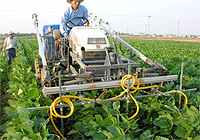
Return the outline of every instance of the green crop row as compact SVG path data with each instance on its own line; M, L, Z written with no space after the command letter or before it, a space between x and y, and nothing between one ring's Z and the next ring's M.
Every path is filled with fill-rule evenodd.
M126 103L121 102L118 109L120 112L117 111L115 106L117 102L98 105L90 105L77 109L72 117L67 124L69 126L73 126L66 132L71 132L69 138L73 136L76 139L90 139L88 138L97 139L200 139L200 116L199 118L200 110L200 94L199 89L200 81L199 77L200 73L199 56L199 47L200 43L185 42L163 41L132 40L125 40L149 58L162 64L168 68L171 74L180 75L181 63L184 62L184 66L183 89L194 88L198 88L198 90L194 92L187 92L186 94L189 99L188 109L184 110L178 108L179 95L174 95L159 97L150 97L146 99L138 99L141 110L137 117L129 122L125 121L122 116L127 119L126 113ZM179 80L171 83L166 83L162 90L167 91L174 89L179 89ZM118 52L128 57L130 56L130 52L123 46L121 52L118 46ZM129 115L133 114L136 110L135 104L130 102ZM114 96L121 92L112 89L108 94ZM134 60L141 63L146 66L142 61L135 57ZM74 126L70 123L70 122L76 122ZM138 93L135 96L142 94Z
M3 58L2 52L0 51L0 54L1 52L0 57L0 118L4 118L2 117L6 114L3 111L3 107L7 105L7 99L8 95L6 93L8 86L8 75L9 71L8 73L9 69L7 60L4 56ZM0 119L0 124L1 126L4 122L3 119ZM1 51L2 49L3 47L3 46L2 44L0 47L0 49Z
M14 60L11 65L8 77L9 78L7 94L9 95L8 100L8 106L4 106L4 111L6 115L3 116L4 121L4 125L1 125L1 129L3 134L1 138L8 139L15 139L19 140L24 139L51 139L55 136L49 134L49 129L47 125L49 121L48 113L48 109L39 111L29 111L25 108L35 107L39 107L50 103L50 99L44 99L41 93L41 89L39 89L36 81L34 72L32 71L34 66L34 60L37 56L38 47L35 39L30 39L26 40L19 40L19 52Z
M127 105L126 101L108 102L91 104L75 107L74 113L70 118L64 119L65 137L69 139L146 139L166 140L171 139L200 139L200 93L199 90L194 92L187 92L186 95L188 96L189 102L185 110L178 107L179 98L178 94L166 96L149 97L147 98L137 99L140 107L140 113L133 119L128 122L128 118L135 113L136 109L134 102L130 101L127 113ZM40 111L30 111L25 108L47 106L51 105L51 100L43 98L40 87L38 88L33 69L33 63L38 54L38 47L36 39L19 39L20 52L12 64L9 73L7 74L9 79L7 92L9 95L8 102L9 106L4 106L4 111L6 114L4 117L4 123L1 127L3 134L2 138L9 139L59 139L58 133L54 129L49 119L49 110L45 109ZM127 40L125 40L148 57L164 65L170 70L170 74L180 74L181 61L185 63L183 86L183 89L199 87L199 75L200 63L199 54L199 43L164 41ZM102 98L107 99L115 96L121 93L122 89L109 89ZM175 81L170 83L166 83L162 90L167 91L173 89L179 89L179 81ZM84 97L93 99L99 96L104 91L98 90L90 92L83 92ZM121 52L118 47L118 52L122 54L123 50L126 57L129 57L129 53L123 46ZM56 118L55 122L59 129L61 128L60 123L60 119ZM68 114L69 110L68 108L64 108L64 113ZM142 95L139 91L132 96ZM142 62L135 57L134 60L146 65ZM75 103L80 101L73 99L72 102ZM2 57L5 63L6 68L6 59ZM182 104L184 104L184 98L182 98ZM76 95L73 93L68 93L71 95Z
M0 91L2 94L5 93L6 89L7 89L8 75L8 71L9 71L8 67L8 63L6 58L1 55L0 56L0 78L1 76L0 82L1 88L0 86L1 90Z
M97 104L93 105L86 105L83 107L76 107L73 115L69 118L65 124L65 136L70 139L158 139L156 140L165 139L200 139L200 92L199 91L191 92L187 92L186 94L189 100L188 107L184 110L179 108L179 95L175 94L175 95L137 99L140 106L140 112L133 120L127 121L128 117L135 113L136 109L135 104L131 101L129 105L129 112L127 117L126 102L123 101ZM199 43L184 42L162 41L129 40L125 40L151 59L156 61L166 66L170 70L170 74L180 75L181 62L184 62L184 70L183 89L191 88L199 88L199 48ZM179 89L179 80L170 83L166 83L161 90L166 91L173 89ZM122 90L110 89L103 97L106 99L118 95ZM83 92L84 97L91 98L98 97L101 93L101 91L94 91L91 93ZM122 46L123 53L118 46L118 52L128 57L130 56L129 52ZM146 66L143 62L135 57L134 60L141 63ZM141 95L138 91L134 96ZM181 102L184 103L183 97ZM171 52L170 49L174 51L174 53ZM190 76L190 79L185 78Z
M183 84L183 88L199 88L200 86L200 43L198 42L185 42L173 41L153 40L137 40L131 39L133 40L124 40L126 41L136 49L153 61L155 61L163 65L169 70L169 74L172 75L180 75L181 69L181 63L184 62L184 71ZM123 46L122 49L118 49L118 52L122 54L124 53L125 56L128 57L130 56L130 52L126 50ZM140 62L144 66L146 66L143 61L139 60L136 56L134 59L136 62ZM179 81L181 80L177 80L174 85L180 85Z

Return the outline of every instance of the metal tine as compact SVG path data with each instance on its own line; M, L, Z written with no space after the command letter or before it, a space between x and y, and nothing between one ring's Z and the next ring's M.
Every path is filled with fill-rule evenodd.
M61 71L59 71L59 89L60 103L60 107L59 105L60 109L61 115L63 115L63 104L62 97L62 93L61 89L62 91L61 86ZM63 118L61 118L61 130L64 137L64 125Z
M124 98L110 99L101 100L91 101L86 101L79 103L74 103L74 106L86 105L87 104L98 103L112 101L118 101L127 100L127 97L122 97ZM172 94L175 94L175 92L166 93L162 93L158 91L158 94L152 94L146 95L134 96L135 99L145 98L149 97L160 96L164 96ZM27 110L40 110L49 108L51 106L44 106L42 107L37 107L27 108ZM197 89L198 88L194 88L192 89L188 89L181 91L183 92L196 91ZM63 104L63 107L69 107L69 105L67 104ZM56 108L60 108L60 105L56 105Z

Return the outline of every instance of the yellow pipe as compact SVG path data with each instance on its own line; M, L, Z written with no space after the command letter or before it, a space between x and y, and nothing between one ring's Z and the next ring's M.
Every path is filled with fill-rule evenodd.
M60 135L63 139L64 137L60 131L58 129L55 124L53 120L53 116L55 117L64 118L68 118L73 114L74 110L74 106L73 103L67 98L72 98L84 100L89 101L94 101L101 100L100 97L95 100L96 99L82 98L84 97L73 96L67 95L62 97L62 101L68 104L70 108L71 109L69 114L65 116L62 116L57 113L55 107L60 101L60 97L56 98L53 102L50 107L50 115L51 121L55 129ZM143 89L147 89L155 87L157 88L156 90L160 89L159 88L159 86L155 85L156 86L140 87L140 83L139 79L131 75L127 75L123 77L121 81L121 85L124 91L120 94L114 97L113 97L109 99L114 99L118 98L122 96L127 92L127 88L128 88L125 83L126 81L127 80L132 78L133 79L133 83L130 87L130 89L132 89L135 91L130 92L130 96L132 100L133 100L136 105L136 109L137 107L135 114L128 118L128 120L130 120L137 116L139 112L139 105L137 101L132 95L134 93L138 91L139 90ZM188 104L188 99L186 95L183 92L175 90L173 90L166 93L172 92L176 92L181 94L185 97L186 101L186 104ZM137 87L134 86L136 82L138 83ZM153 93L148 93L151 94ZM185 110L185 107L184 108Z

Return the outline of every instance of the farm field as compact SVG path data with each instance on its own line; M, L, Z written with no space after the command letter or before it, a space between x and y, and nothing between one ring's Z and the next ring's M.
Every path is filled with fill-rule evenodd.
M0 36L0 44L1 46L4 42L4 38L1 38ZM2 49L3 48L0 48L0 53Z
M179 109L179 95L177 94L166 96L159 96L137 99L140 109L139 114L133 119L128 122L128 118L135 113L136 109L134 102L130 101L128 116L126 113L126 102L122 101L91 104L82 106L76 107L74 113L70 118L64 119L65 136L68 139L145 139L167 140L169 139L191 139L196 140L200 139L200 53L200 42L189 42L162 40L148 40L124 39L131 45L152 60L154 60L168 68L170 72L169 75L180 75L181 63L184 62L184 66L183 89L187 89L198 88L197 91L186 92L188 99L188 106L185 105L183 98L181 107ZM36 38L29 38L25 39L19 39L19 47L20 51L13 63L9 68L5 57L0 54L0 59L1 111L1 131L0 135L2 139L59 139L60 135L55 130L51 123L49 116L49 109L45 109L40 111L32 111L25 109L32 107L49 106L53 100L43 97L41 89L37 84L34 73L34 60L38 55L38 47ZM179 80L168 83L165 83L161 90L164 92L171 90L178 90L180 85ZM109 89L104 96L105 99L118 95L123 89ZM91 98L98 97L103 91L91 91L93 93L83 92L84 97ZM129 58L130 54L123 46L120 50L118 46L118 52ZM60 119L53 119L60 130ZM147 66L135 57L132 59L142 64L142 66ZM133 96L141 95L145 93L137 92ZM72 100L75 103L80 101ZM75 95L75 93L70 93L70 95ZM70 110L66 110L65 114ZM2 43L0 49L2 49ZM186 106L186 109L182 108Z
M0 37L0 44L2 44L3 43L5 38Z
M139 40L137 39L144 40L162 40L177 41L192 42L200 42L200 39L198 38L190 38L176 37L141 37L127 36L121 36L122 39L135 39Z

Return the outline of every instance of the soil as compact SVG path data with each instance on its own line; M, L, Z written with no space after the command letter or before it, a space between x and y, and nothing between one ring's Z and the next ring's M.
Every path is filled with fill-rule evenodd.
M172 38L158 37L148 37L150 38L146 37L139 37L125 36L119 36L123 39L134 39L149 40L166 40L175 41L179 41L194 42L200 42L200 39L198 38Z
M4 43L4 38L0 38L0 45Z
M0 53L2 51L3 47L1 46L4 42L5 38L0 38Z

